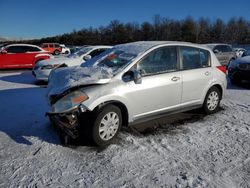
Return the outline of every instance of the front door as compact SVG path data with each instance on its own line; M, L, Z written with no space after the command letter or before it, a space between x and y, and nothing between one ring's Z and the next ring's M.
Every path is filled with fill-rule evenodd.
M132 107L133 120L145 117L151 115L155 115L164 112L173 108L180 104L182 87L182 78L181 74L178 70L177 61L177 47L163 47L156 49L146 55L137 65L137 69L141 72L142 76L142 84L136 84L132 81L127 83L126 86L127 87L126 98L129 99L130 106Z

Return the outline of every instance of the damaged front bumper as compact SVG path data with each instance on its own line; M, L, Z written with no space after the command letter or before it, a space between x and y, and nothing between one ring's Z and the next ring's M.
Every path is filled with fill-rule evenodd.
M46 113L46 116L48 116L52 124L57 128L58 128L74 139L76 139L79 135L79 115L86 111L84 110L79 107L77 109L73 109L70 111L65 112L61 113L57 113L49 112Z

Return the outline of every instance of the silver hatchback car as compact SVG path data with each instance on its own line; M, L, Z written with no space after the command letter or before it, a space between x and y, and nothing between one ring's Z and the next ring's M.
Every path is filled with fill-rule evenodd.
M122 125L131 125L164 115L190 110L196 108L203 108L205 113L210 114L217 111L226 87L226 68L220 64L212 51L207 47L195 44L182 42L154 41L144 41L118 45L98 56L77 67L63 68L56 69L50 76L48 87L48 98L51 108L47 114L54 125L56 125L63 134L66 142L70 138L75 139L79 137L83 137L92 140L96 145L103 146L109 144L119 131Z

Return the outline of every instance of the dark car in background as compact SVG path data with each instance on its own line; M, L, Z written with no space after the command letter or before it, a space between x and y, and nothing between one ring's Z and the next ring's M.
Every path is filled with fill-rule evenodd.
M244 56L246 57L239 58L231 63L230 64L228 68L228 75L230 80L232 84L239 84L242 80L246 80L250 81L250 56Z
M248 49L250 48L246 49L243 53L241 57L250 56L250 49Z
M218 59L222 65L227 66L234 60L237 58L236 53L233 49L231 45L227 44L219 43L213 43L209 44L204 44L207 46L212 49L212 50L215 54Z

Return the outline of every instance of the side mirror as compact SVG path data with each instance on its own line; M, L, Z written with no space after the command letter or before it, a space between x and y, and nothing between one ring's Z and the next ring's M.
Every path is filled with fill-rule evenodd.
M140 72L137 70L132 70L130 71L129 71L124 74L122 79L124 80L122 81L128 82L133 80L135 83L136 84L141 84L142 82L142 78Z
M83 61L84 59L86 61L91 59L92 58L91 55L86 55L83 57Z
M2 54L7 54L7 51L6 50L2 50L1 53Z
M218 49L214 49L213 51L215 54L220 52L219 51Z

